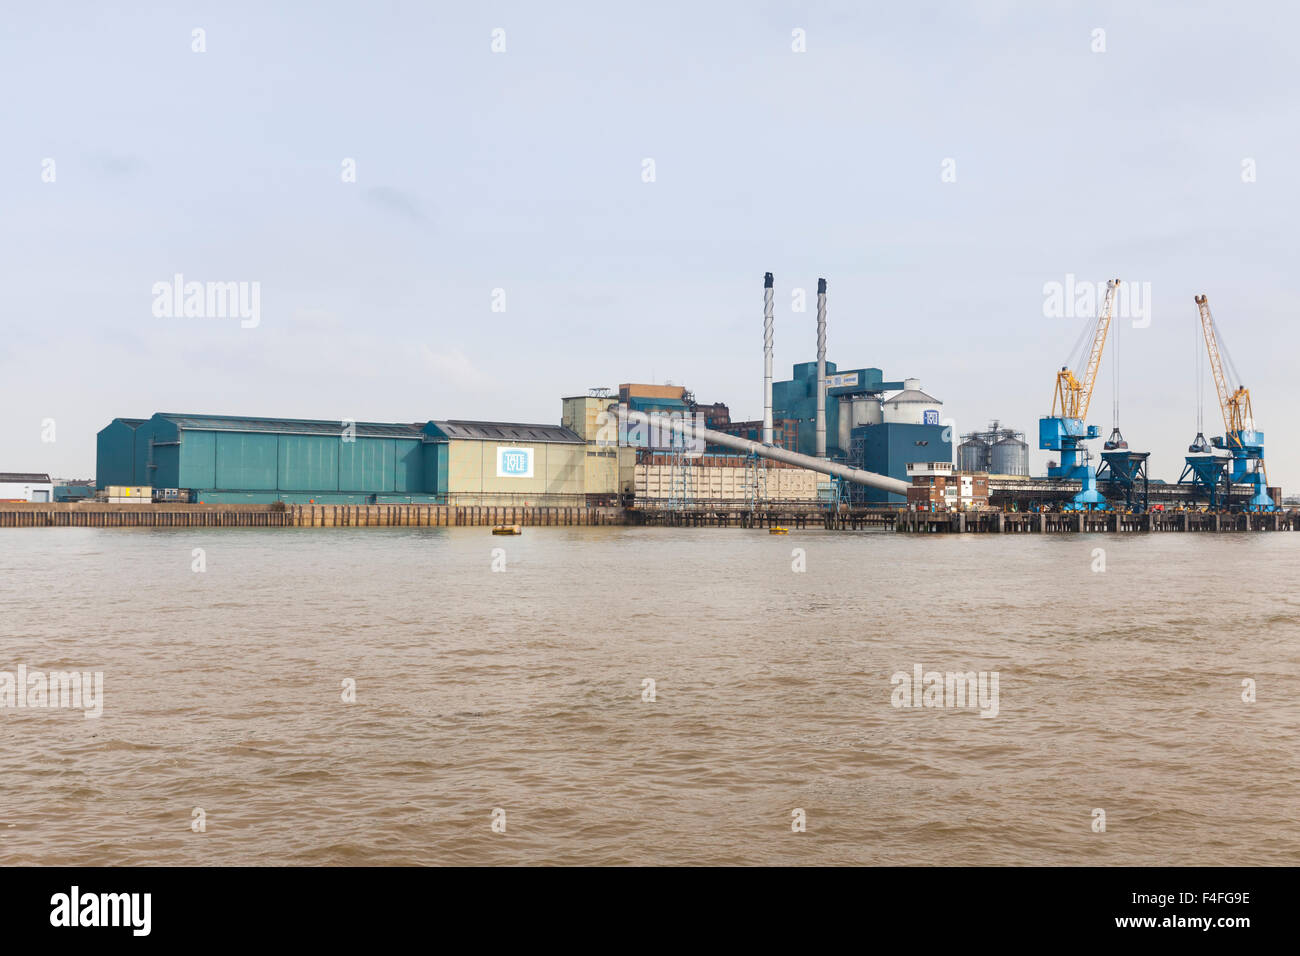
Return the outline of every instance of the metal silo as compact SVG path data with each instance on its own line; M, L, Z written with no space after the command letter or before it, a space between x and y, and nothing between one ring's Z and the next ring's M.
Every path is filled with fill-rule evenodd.
M1028 456L1028 446L1024 441L1008 436L994 443L991 449L991 459L989 471L994 474L1025 476L1029 475Z
M942 402L922 391L919 379L910 378L905 380L905 389L883 403L883 423L892 424L938 425L942 418Z
M970 437L958 446L958 470L968 472L989 471L989 444L983 440L975 437Z

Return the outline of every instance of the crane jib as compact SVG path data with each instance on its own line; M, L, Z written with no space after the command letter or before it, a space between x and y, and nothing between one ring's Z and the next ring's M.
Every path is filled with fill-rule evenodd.
M1086 365L1081 378L1077 376L1068 368L1063 368L1057 375L1057 387L1053 407L1053 416L1059 413L1062 418L1086 419L1113 315L1117 290L1121 282L1120 278L1108 281L1100 314L1096 323Z

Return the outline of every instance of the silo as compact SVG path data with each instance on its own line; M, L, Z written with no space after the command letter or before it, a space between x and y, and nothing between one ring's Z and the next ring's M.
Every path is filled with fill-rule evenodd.
M883 421L888 424L897 424L936 425L940 424L942 412L942 402L921 391L919 379L905 379L906 388L884 403L883 410Z
M883 411L879 398L874 395L854 396L852 407L852 427L880 424L883 420Z
M990 472L996 474L1028 476L1029 472L1028 459L1028 446L1024 441L1008 436L994 443L991 450Z
M968 472L989 471L990 444L979 438L972 436L960 444L958 448L958 470Z
M839 447L846 452L850 449L852 429L865 425L879 425L883 419L883 411L879 396L872 394L860 395L841 395L839 401L839 421L838 425Z
M853 426L852 415L852 397L848 395L840 395L838 402L838 446L844 453L849 450L851 438L851 430Z

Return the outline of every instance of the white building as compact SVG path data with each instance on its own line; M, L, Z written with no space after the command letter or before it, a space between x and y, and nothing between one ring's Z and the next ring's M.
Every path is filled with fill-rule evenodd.
M920 379L909 378L904 381L905 389L883 403L883 422L893 424L928 425L939 425L942 420L942 402L922 391Z
M53 487L49 474L29 473L0 473L0 501L53 502Z

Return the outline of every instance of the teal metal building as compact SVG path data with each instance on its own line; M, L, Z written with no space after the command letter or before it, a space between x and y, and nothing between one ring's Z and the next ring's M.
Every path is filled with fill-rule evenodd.
M263 503L372 504L485 502L502 503L577 502L584 498L582 457L573 449L586 450L582 438L561 426L459 421L384 423L159 413L147 419L117 418L98 433L95 487L136 486L190 491L194 501L209 503ZM503 477L496 459L501 452L514 453L528 465L526 471Z
M436 485L438 437L426 432L426 425L259 418L160 413L147 420L118 418L98 433L96 486L135 485L193 490L195 499L210 503L244 502L395 503L439 501Z
M863 368L840 373L835 362L827 361L825 366L827 381L825 408L828 457L835 459L845 457L851 451L840 435L847 437L848 429L840 429L841 397L871 397L878 401L883 393L903 389L906 383L900 381L885 381L880 368ZM774 419L799 421L797 451L806 455L816 455L815 415L817 400L817 365L816 361L794 364L792 379L773 383Z
M834 362L826 361L826 457L908 482L906 466L913 462L952 461L951 429L941 423L942 402L921 391L918 379L886 381L880 368L868 367L841 372ZM798 422L798 452L812 456L816 451L815 421L817 386L817 362L794 364L792 379L773 383L774 419ZM850 491L851 500L868 503L906 504L906 496L856 485ZM886 401L885 393L898 393Z

